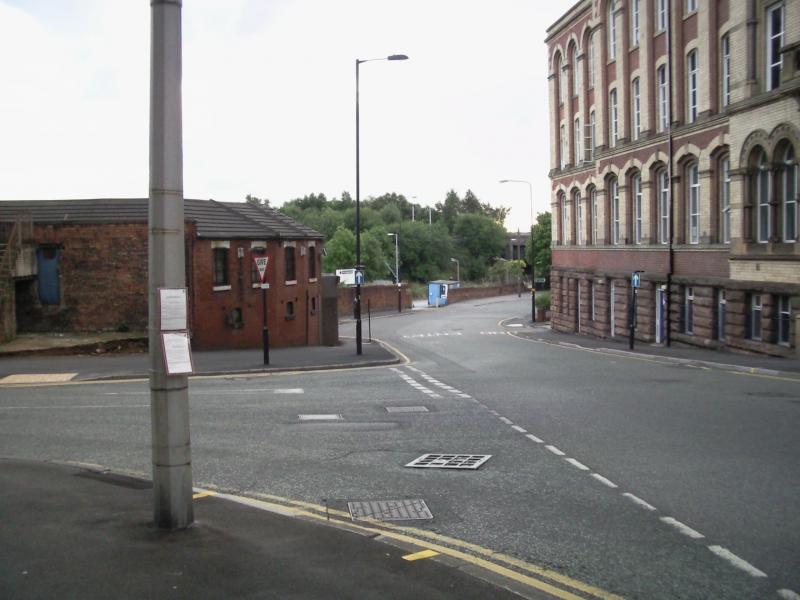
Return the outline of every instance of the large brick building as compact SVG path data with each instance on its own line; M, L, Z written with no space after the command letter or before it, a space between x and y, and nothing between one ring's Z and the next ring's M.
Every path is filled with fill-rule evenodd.
M642 271L637 306L637 339L653 342L689 344L788 355L796 345L796 315L800 306L800 244L798 240L798 153L800 149L800 0L581 0L548 29L553 236L552 319L554 329L606 337L628 335L631 272Z
M7 284L1 288L5 327L12 332L146 330L148 316L148 198L45 201L0 201L0 222L29 224L23 239L15 238L16 245L26 251L33 266L0 273ZM194 349L258 347L261 343L262 317L262 292L252 256L268 255L268 322L271 346L309 345L320 344L320 264L323 235L273 210L247 204L186 199L184 203L186 274L189 303L189 325ZM18 257L17 264L24 264L25 252Z

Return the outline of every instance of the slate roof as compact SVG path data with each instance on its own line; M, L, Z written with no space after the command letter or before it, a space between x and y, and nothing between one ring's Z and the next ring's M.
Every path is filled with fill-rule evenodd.
M184 199L184 216L186 221L195 223L198 237L218 239L323 239L322 234L271 208L264 208L244 203ZM56 224L69 223L92 224L146 223L148 219L148 198L143 198L113 199L51 200L0 201L0 221L8 221L22 215L30 216L36 224Z

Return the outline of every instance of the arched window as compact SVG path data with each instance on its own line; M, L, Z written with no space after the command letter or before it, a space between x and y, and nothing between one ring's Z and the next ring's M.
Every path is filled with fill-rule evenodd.
M613 244L620 244L622 235L621 228L621 211L619 189L618 181L614 176L608 180L608 194L611 211L611 236Z
M670 232L670 205L669 178L667 169L662 169L656 174L658 213L658 235L659 243L666 244L669 242Z
M782 231L782 242L796 242L798 238L798 167L793 145L788 145L782 156L781 175L782 200L781 205L781 216L783 224Z
M768 243L772 231L771 214L769 201L770 183L770 175L765 152L758 148L754 163L755 170L752 176L751 189L753 196L753 204L755 208L755 237L757 242L762 243Z
M573 73L573 96L580 94L581 82L580 71L578 63L578 49L576 45L572 45L572 55L571 66Z
M699 168L696 162L687 166L686 171L687 189L686 187L687 207L687 237L690 244L699 244L700 240L700 191Z
M591 159L589 160L594 160L594 152L596 145L596 123L595 112L596 111L592 110L589 115L589 139L588 141L589 145L588 149L590 154Z
M568 232L569 234L569 223L567 211L566 195L562 192L560 199L561 227L561 239L562 245L568 245L569 241Z
M576 190L573 195L573 204L575 213L576 233L577 245L585 245L584 213L584 209L581 196L580 191Z
M591 190L589 195L590 199L590 222L591 220L590 229L591 233L590 238L592 245L596 245L598 240L598 215L599 211L597 195L597 190L593 187Z
M719 241L726 244L730 243L730 230L731 218L730 195L730 163L728 155L719 160L719 182L718 186L720 219L719 237Z
M593 32L588 39L587 58L588 66L588 86L593 88L595 81L595 37Z
M631 178L632 217L633 223L632 237L635 244L641 244L643 237L643 202L642 195L641 178L640 174L636 173Z
M562 61L561 54L557 53L554 60L555 87L556 101L557 105L564 102L565 98L564 85L564 79L562 71Z

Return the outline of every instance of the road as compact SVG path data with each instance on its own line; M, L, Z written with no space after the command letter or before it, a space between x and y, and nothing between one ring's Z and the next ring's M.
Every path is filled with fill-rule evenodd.
M402 351L411 362L397 367L269 376L196 379L190 383L194 480L243 493L266 493L346 510L348 500L424 499L435 518L412 523L416 528L526 561L623 597L650 599L695 598L787 598L800 589L800 412L797 381L778 377L759 377L637 359L538 342L536 330L523 325L529 299L506 296L372 321L372 334ZM149 396L146 382L1 389L0 395L0 456L89 462L149 473ZM404 465L427 452L492 455L478 470L413 469ZM427 412L388 412L392 407L422 407Z

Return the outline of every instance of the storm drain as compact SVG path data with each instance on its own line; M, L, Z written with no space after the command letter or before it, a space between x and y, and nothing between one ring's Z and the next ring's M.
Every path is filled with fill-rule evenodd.
M404 413L425 412L429 412L426 406L389 406L385 408L388 413Z
M410 520L431 520L433 516L423 499L411 499L407 500L366 501L348 502L348 506L352 519L371 519L397 521Z
M485 463L493 455L461 454L426 454L405 465L406 467L423 468L467 469L475 470Z

